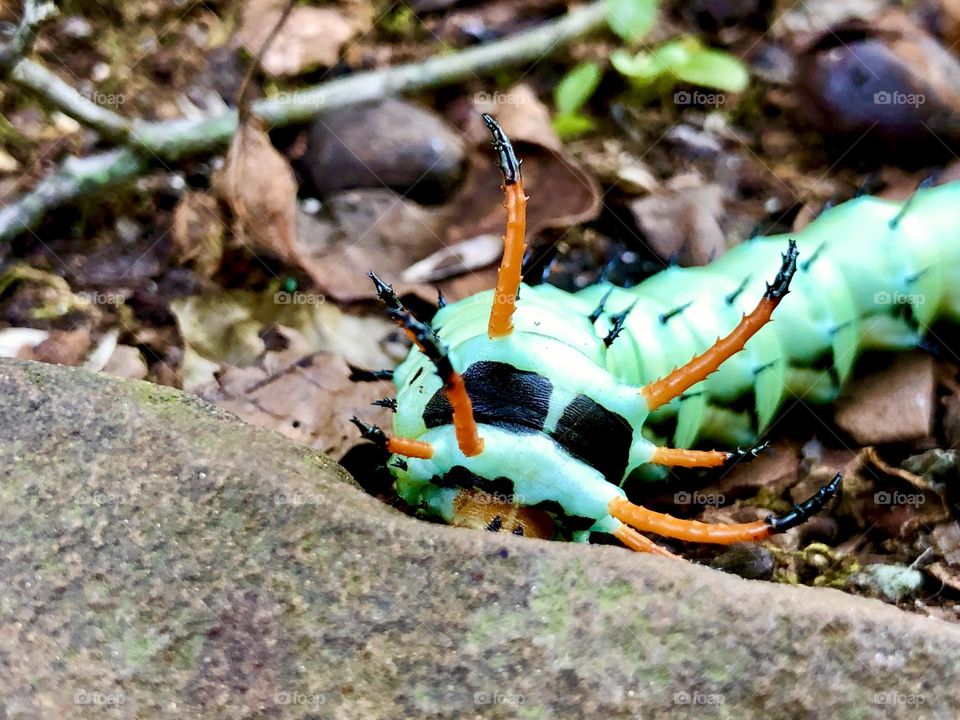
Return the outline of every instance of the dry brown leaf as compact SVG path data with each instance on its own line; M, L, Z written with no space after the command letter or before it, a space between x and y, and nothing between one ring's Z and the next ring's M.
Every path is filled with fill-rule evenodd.
M400 277L406 282L419 283L434 282L463 274L468 271L485 267L497 262L502 254L503 244L499 235L487 234L469 239L452 246L442 248L406 269Z
M631 202L628 207L647 244L657 255L665 260L675 260L684 266L704 265L723 254L727 250L724 235L719 220L723 213L723 193L719 185L709 184L696 187L659 191Z
M394 396L394 389L391 381L354 382L349 379L350 369L342 356L321 351L303 356L304 341L288 328L282 328L280 332L291 342L286 350L268 353L254 366L243 368L225 368L217 377L217 381L197 391L200 396L234 413L247 422L278 431L296 441L326 453L338 460L359 440L357 429L349 420L356 416L370 423L388 428L392 421L391 410L370 404L375 400Z
M417 292L427 298L436 294L431 290L415 284L395 282L414 259L444 247L443 230L446 213L442 210L432 210L405 199L390 190L384 188L346 191L329 197L326 202L327 218L317 218L301 212L297 216L297 252L304 261L300 263L326 295L344 302L373 298L376 294L366 274L372 270L389 282L394 283L397 293Z
M88 329L82 327L68 331L55 330L50 332L49 337L32 348L23 348L17 356L21 359L27 359L45 363L78 366L83 362L92 345L92 339Z
M181 265L190 264L198 275L209 279L219 268L223 255L224 230L225 226L216 199L207 193L199 191L188 191L178 201L173 215L171 257L174 263Z
M254 250L271 254L292 265L304 265L295 247L297 183L292 169L286 158L274 148L262 124L257 118L251 117L236 132L226 157L221 186L224 198L233 211L237 221L236 230L240 241L252 244Z
M929 355L922 353L910 353L898 356L890 367L852 380L837 403L835 410L835 422L861 445L879 444L923 438L932 435L935 403L935 383L934 364Z
M330 67L337 63L343 45L353 38L363 29L357 19L334 7L316 7L297 5L293 9L262 58L261 66L266 74L272 77L291 77L317 66ZM248 0L243 12L239 40L244 49L253 56L257 53L278 22L286 0Z

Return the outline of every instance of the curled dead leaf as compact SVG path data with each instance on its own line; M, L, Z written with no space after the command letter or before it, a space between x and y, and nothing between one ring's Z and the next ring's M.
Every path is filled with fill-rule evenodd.
M223 256L225 224L216 199L207 193L198 191L188 191L180 199L174 209L172 231L171 259L178 265L191 265L196 273L204 278L210 278L219 268Z

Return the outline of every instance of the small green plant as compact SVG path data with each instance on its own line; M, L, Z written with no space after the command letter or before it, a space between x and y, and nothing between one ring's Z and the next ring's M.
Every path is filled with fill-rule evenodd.
M610 65L630 82L631 96L638 103L666 97L682 84L719 91L712 94L691 93L683 90L674 93L673 99L676 104L722 104L725 100L723 93L742 92L748 84L749 74L743 63L730 53L705 46L695 37L687 36L668 41L656 48L634 49L655 24L658 0L609 0L607 18L610 29L623 39L625 46L617 49L610 56ZM577 136L593 128L594 120L583 112L583 108L599 86L604 70L597 62L585 62L577 65L563 77L554 90L554 99L557 113L552 122L560 137L567 138Z

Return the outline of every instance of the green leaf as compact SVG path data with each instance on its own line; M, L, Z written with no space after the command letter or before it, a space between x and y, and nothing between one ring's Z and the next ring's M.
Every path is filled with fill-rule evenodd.
M739 59L727 52L708 48L700 48L691 51L685 62L672 66L671 70L679 80L694 85L730 92L741 92L747 87L749 80L748 70Z
M622 38L628 41L635 41L643 37L653 27L657 13L657 0L607 0L607 21L610 29Z
M558 112L562 115L573 114L581 108L594 93L601 79L601 71L598 65L592 62L585 62L578 65L565 75L554 90L554 99Z
M565 140L582 134L594 128L595 124L594 120L587 116L576 113L570 114L560 114L553 118L552 122L554 129L561 138Z

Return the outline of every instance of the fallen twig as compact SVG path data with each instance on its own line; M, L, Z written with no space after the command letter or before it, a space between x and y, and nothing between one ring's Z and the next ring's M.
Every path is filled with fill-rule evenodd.
M131 121L93 104L40 65L22 58L9 73L8 81L34 94L107 138L122 141L125 148L66 162L62 168L18 201L0 211L0 241L6 241L36 226L48 212L107 188L139 177L160 161L167 165L188 157L219 152L227 145L239 125L236 109L205 118L157 122ZM416 63L357 74L254 103L252 112L274 127L309 121L317 112L393 95L451 84L512 65L539 60L560 47L601 27L605 20L606 0L599 0L539 27L498 41ZM74 92L72 99L57 82Z

